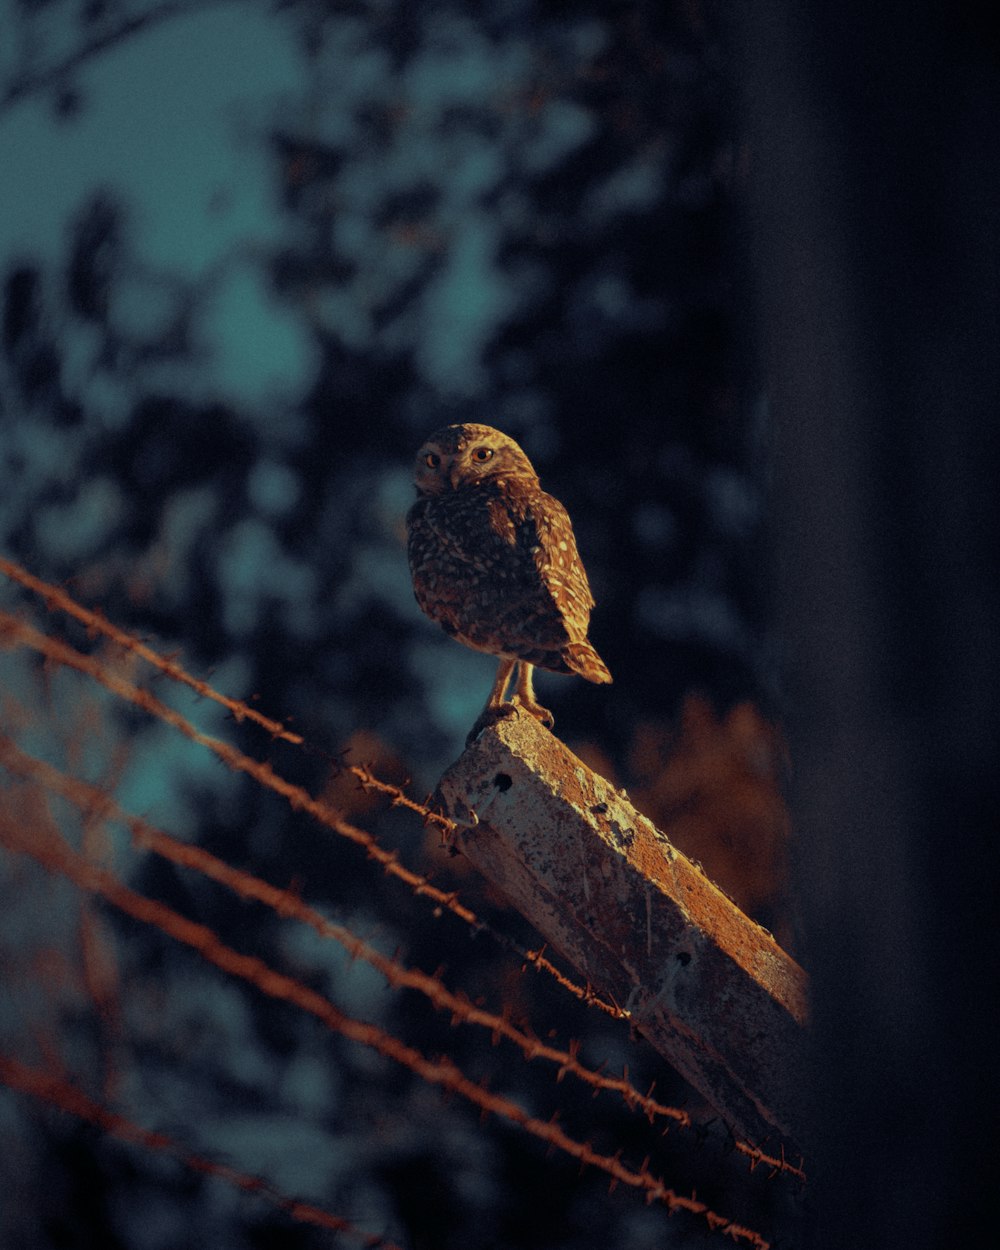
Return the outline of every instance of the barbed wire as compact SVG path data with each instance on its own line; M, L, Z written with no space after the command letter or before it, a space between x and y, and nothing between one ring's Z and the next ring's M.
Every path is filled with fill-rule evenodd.
M335 832L362 846L370 857L420 895L427 896L462 919L475 933L486 932L497 944L549 976L579 1000L618 1019L630 1020L630 1012L601 998L589 985L581 986L545 957L544 949L529 950L488 923L459 901L457 891L445 892L400 863L397 853L384 850L370 833L347 822L300 787L285 781L267 764L254 760L226 743L202 733L179 714L143 689L107 671L99 661L55 640L17 618L0 611L0 631L20 633L20 640L55 661L85 672L108 689L168 723L189 738L207 747L237 771L244 771ZM376 777L367 766L350 764L309 744L303 737L247 703L224 694L188 672L173 656L164 656L108 620L102 613L83 606L63 589L35 576L22 566L0 555L0 572L41 598L50 611L61 610L85 626L91 635L101 635L150 664L159 671L198 694L226 708L237 722L251 721L273 736L324 758L334 768L354 775L361 787L389 798L392 804L414 811L427 823L437 823L444 833L457 827L451 820L408 795L398 786ZM731 1146L748 1160L751 1170L763 1164L772 1176L784 1173L804 1184L807 1179L802 1160L796 1164L759 1146L742 1140L727 1128ZM628 1083L624 1078L607 1078L628 1103L638 1106L651 1120L661 1114L692 1123L686 1112L660 1104L648 1094L643 1095ZM579 1044L570 1041L568 1053L574 1061ZM560 1059L560 1073L575 1070Z
M91 635L99 633L124 649L131 652L179 683L188 687L201 696L218 703L230 711L238 721L251 720L275 738L279 738L295 745L304 745L304 737L288 730L282 722L266 716L250 706L213 689L209 684L187 672L173 657L161 655L139 639L117 626L99 611L80 604L61 588L39 578L14 562L0 555L0 573L39 596L50 611L58 609L83 624Z
M292 1220L350 1236L369 1250L401 1250L397 1243L378 1235L366 1234L351 1221L313 1204L284 1194L263 1178L243 1172L226 1163L190 1152L169 1135L141 1127L123 1115L101 1104L61 1077L25 1064L14 1057L0 1051L0 1083L86 1121L115 1137L152 1151L169 1154L190 1170L221 1179L285 1212Z
M379 1026L350 1017L312 988L277 970L258 957L245 955L226 945L210 927L191 920L159 902L130 889L111 872L80 855L52 828L18 829L11 821L0 824L0 840L9 850L30 856L48 871L64 876L81 889L100 897L134 919L151 926L192 949L227 974L244 980L271 998L299 1008L323 1023L327 1028L407 1068L424 1081L460 1095L486 1115L495 1114L579 1161L605 1172L612 1180L643 1192L648 1202L659 1201L672 1213L680 1210L703 1219L709 1228L760 1250L769 1250L770 1243L754 1230L719 1214L695 1196L680 1195L649 1171L649 1157L636 1169L621 1163L620 1153L605 1155L566 1133L555 1120L541 1120L508 1099L471 1080L446 1055L432 1060Z
M274 739L304 748L320 756L338 769L353 774L365 788L389 797L394 805L407 808L421 815L425 822L437 825L446 834L452 834L457 827L454 821L408 795L402 788L377 777L366 766L349 764L341 758L307 743L303 736L290 730L279 720L269 717L245 702L227 695L190 673L171 656L163 656L136 637L112 623L103 613L86 607L75 600L64 590L39 578L14 562L0 555L0 572L41 598L48 609L61 611L83 624L91 635L100 634L137 656L173 680L227 709L238 723L249 721L263 729Z
M295 895L232 866L203 849L175 839L146 820L127 812L104 790L66 774L20 749L11 738L0 733L0 764L13 775L33 781L75 805L83 814L113 820L128 829L134 843L177 865L191 869L231 889L237 896L263 903L280 915L306 924L323 937L337 942L353 957L372 965L392 987L416 990L439 1010L450 1012L453 1022L485 1028L497 1043L501 1037L516 1045L528 1061L542 1059L558 1066L557 1081L568 1074L597 1090L604 1090L619 1095L630 1110L640 1110L650 1122L666 1118L681 1129L695 1129L691 1115L683 1109L659 1102L649 1090L645 1095L629 1081L627 1067L621 1077L609 1076L580 1062L578 1042L571 1040L565 1050L549 1044L512 1022L507 1014L498 1015L451 991L438 977L407 966L372 947L348 928L330 920ZM733 1136L733 1148L748 1159L751 1170L763 1164L775 1174L784 1172L805 1183L804 1169Z
M230 744L198 730L187 718L141 687L112 672L98 660L44 633L15 615L0 611L0 638L29 647L53 662L86 674L120 698L167 723L190 740L209 749L229 767L247 775L286 799L294 810L303 811L325 827L357 845L388 874L403 882L418 896L426 897L470 926L475 933L487 933L495 942L546 974L580 1001L618 1019L630 1020L629 1012L598 995L590 986L577 983L547 958L543 950L529 950L492 926L459 900L457 891L443 891L425 876L405 867L396 851L385 850L373 835L343 819L325 803L312 797L304 788L281 777L269 763L252 758ZM368 783L391 797L393 803L421 812L431 812L388 782ZM368 770L361 768L356 771L370 779Z

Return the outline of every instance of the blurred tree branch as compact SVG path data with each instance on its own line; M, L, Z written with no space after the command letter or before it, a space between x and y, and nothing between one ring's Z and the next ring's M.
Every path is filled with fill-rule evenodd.
M235 0L165 0L167 1L140 13L131 14L109 23L84 39L72 53L39 69L23 69L7 86L0 97L0 114L32 94L62 85L87 62L132 37L178 17L201 12L214 5L231 3Z

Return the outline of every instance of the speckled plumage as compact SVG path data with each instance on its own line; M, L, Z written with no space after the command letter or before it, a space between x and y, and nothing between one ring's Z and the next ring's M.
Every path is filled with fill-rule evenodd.
M485 425L459 424L438 430L427 439L417 456L415 477L419 497L407 516L409 558L416 600L424 612L464 645L499 656L502 662L485 712L499 708L515 665L519 665L516 702L549 723L552 716L533 699L531 666L580 675L593 682L611 682L610 673L586 637L594 601L577 549L569 516L560 502L542 490L536 472L516 441Z

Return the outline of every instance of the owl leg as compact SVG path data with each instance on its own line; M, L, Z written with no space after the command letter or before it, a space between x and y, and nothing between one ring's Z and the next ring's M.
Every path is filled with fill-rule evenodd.
M485 729L506 715L513 714L514 704L504 704L504 695L517 661L513 659L501 658L494 683L484 708L475 722L466 739L468 746Z
M494 710L502 705L504 701L504 695L511 676L517 663L515 659L501 658L499 664L496 677L484 710L484 714Z
M521 659L519 664L515 698L519 705L550 728L554 725L554 718L551 712L539 704L536 699L533 686L533 665Z

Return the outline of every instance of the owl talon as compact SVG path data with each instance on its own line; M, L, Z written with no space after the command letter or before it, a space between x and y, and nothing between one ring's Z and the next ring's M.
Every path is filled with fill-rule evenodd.
M515 695L514 703L550 729L554 727L555 719L551 711L536 702L527 700L519 695Z

